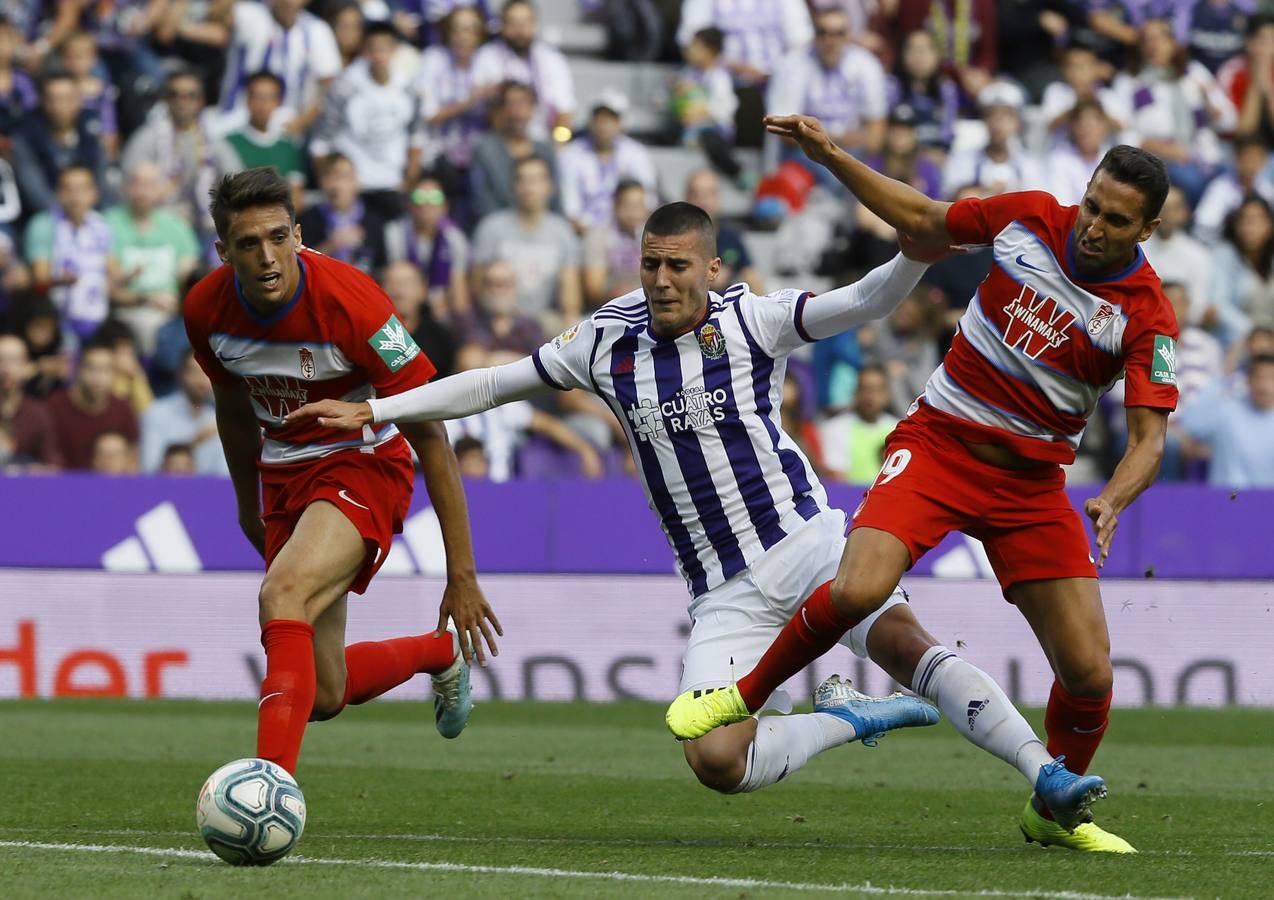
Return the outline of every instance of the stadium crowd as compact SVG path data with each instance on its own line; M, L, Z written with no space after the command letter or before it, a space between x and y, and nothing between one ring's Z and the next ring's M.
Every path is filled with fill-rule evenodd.
M224 473L208 381L192 358L179 311L187 287L218 263L206 197L220 174L271 165L290 178L306 245L373 273L442 375L521 357L592 309L638 286L639 240L645 216L661 202L686 198L717 219L723 271L717 290L744 279L756 290L844 283L894 255L895 235L827 175L760 127L764 113L817 115L840 143L880 170L942 200L1041 188L1077 204L1092 169L1113 143L1137 143L1165 159L1174 183L1158 232L1144 246L1181 323L1175 368L1182 395L1161 477L1239 487L1274 486L1274 24L1251 0L545 0L312 0L6 0L0 25L0 463L6 471ZM792 362L783 408L786 426L828 478L866 484L876 475L886 434L921 391L991 260L977 250L939 264L889 319L818 344ZM496 479L632 473L622 431L603 403L573 391L545 405L515 404L449 425L465 475ZM1123 450L1117 385L1087 433L1071 479L1102 479ZM600 60L655 73L663 87L646 96L580 82L581 63ZM602 32L601 42L567 55L546 38Z

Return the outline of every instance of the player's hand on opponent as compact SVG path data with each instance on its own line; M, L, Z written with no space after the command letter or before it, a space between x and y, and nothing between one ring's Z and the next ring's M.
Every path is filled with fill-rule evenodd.
M833 157L838 150L837 146L824 129L822 124L815 116L789 115L787 116L765 116L764 121L767 132L795 141L807 157L817 163L824 165Z
M1098 568L1102 568L1109 554L1111 544L1117 527L1118 517L1111 503L1103 497L1089 498L1085 503L1085 512L1092 521L1099 551L1097 563Z
M445 630L449 616L457 630L461 652L466 662L472 663L475 657L482 667L488 663L483 648L483 640L492 656L498 656L498 647L491 631L502 637L504 631L475 578L461 578L449 578L441 603L437 634L441 635Z
M365 425L372 424L372 411L370 405L365 402L354 403L329 399L307 404L285 416L284 424L288 426L316 419L320 426L348 430L359 430Z
M929 264L935 263L958 253L963 252L961 248L952 246L944 242L926 242L917 240L899 231L897 237L902 254L908 259L919 262Z

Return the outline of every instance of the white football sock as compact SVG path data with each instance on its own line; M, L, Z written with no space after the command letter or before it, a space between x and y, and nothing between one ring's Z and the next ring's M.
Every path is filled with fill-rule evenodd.
M960 733L972 743L1017 768L1033 788L1040 768L1053 760L1028 723L991 677L942 646L929 648L920 661L912 678L912 690L935 704Z
M756 736L748 751L748 761L743 780L731 793L751 792L775 783L805 765L811 758L827 749L845 744L856 737L855 728L848 722L826 712L783 716L775 715L759 717Z

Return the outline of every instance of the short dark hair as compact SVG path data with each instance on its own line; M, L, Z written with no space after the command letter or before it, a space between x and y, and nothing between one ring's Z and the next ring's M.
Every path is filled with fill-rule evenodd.
M724 35L721 29L713 26L709 26L695 32L693 36L693 40L701 44L715 55L719 55L723 52L724 42Z
M633 178L621 178L616 187L612 198L617 201L622 195L631 190L640 190L645 191L645 185Z
M174 456L181 455L185 455L193 457L193 448L190 443L170 443L164 448L163 455L164 462Z
M210 210L218 238L224 241L227 236L232 214L254 207L282 205L286 210L291 223L295 225L296 217L291 184L272 167L257 167L222 177L210 191Z
M272 82L278 88L281 98L286 90L286 86L282 78L274 72L267 70L258 70L247 77L244 83L246 87L250 87L254 82L265 80Z
M1249 372L1259 365L1274 365L1274 354L1262 353L1253 356L1248 363L1248 370Z
M643 233L660 236L670 236L693 232L698 233L701 244L706 250L709 259L716 257L716 228L711 218L702 208L684 201L678 201L661 206L652 213L646 222Z
M62 81L75 81L74 75L68 70L60 66L51 66L39 77L38 87L39 93L42 95L47 87L53 82Z
M392 23L387 20L371 20L365 24L363 33L364 47L372 37L379 36L386 36L391 38L397 43L400 39L400 35L397 29Z
M498 85L494 99L494 105L498 108L503 106L506 102L509 94L516 91L522 91L528 94L534 102L538 102L538 92L532 84L509 79L502 82Z
M515 180L520 174L522 169L529 164L542 164L545 168L546 173L551 181L553 180L553 169L549 159L538 153L532 153L514 160L513 173Z
M1258 14L1251 16L1248 20L1245 35L1248 38L1254 37L1262 28L1274 25L1274 16L1267 14Z
M1096 172L1106 171L1117 181L1135 188L1143 194L1143 217L1148 222L1159 216L1170 186L1170 182L1164 162L1156 156L1141 148L1121 144L1109 150L1098 165Z
M97 178L97 174L92 167L80 162L72 162L58 171L55 181L55 188L60 185L62 180L66 175L77 172L87 173L95 188L98 187Z
M116 347L115 337L109 334L103 334L100 328L97 331L84 341L79 350L79 358L82 360L84 356L90 352L104 350L114 355Z
M512 8L520 5L528 7L533 12L539 14L535 3L530 0L506 0L501 10L501 15L508 12Z

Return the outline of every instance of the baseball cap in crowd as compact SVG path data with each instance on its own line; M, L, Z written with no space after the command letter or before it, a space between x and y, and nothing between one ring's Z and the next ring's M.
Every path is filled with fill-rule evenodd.
M977 96L978 105L983 110L999 106L1010 108L1019 112L1025 104L1026 99L1024 91L1016 84L1008 80L996 79L981 90Z
M909 103L900 103L891 108L888 118L888 124L897 124L911 126L916 126L918 117L914 108Z
M630 103L627 95L615 88L605 88L597 96L590 105L590 112L595 112L604 109L621 118L627 113Z

